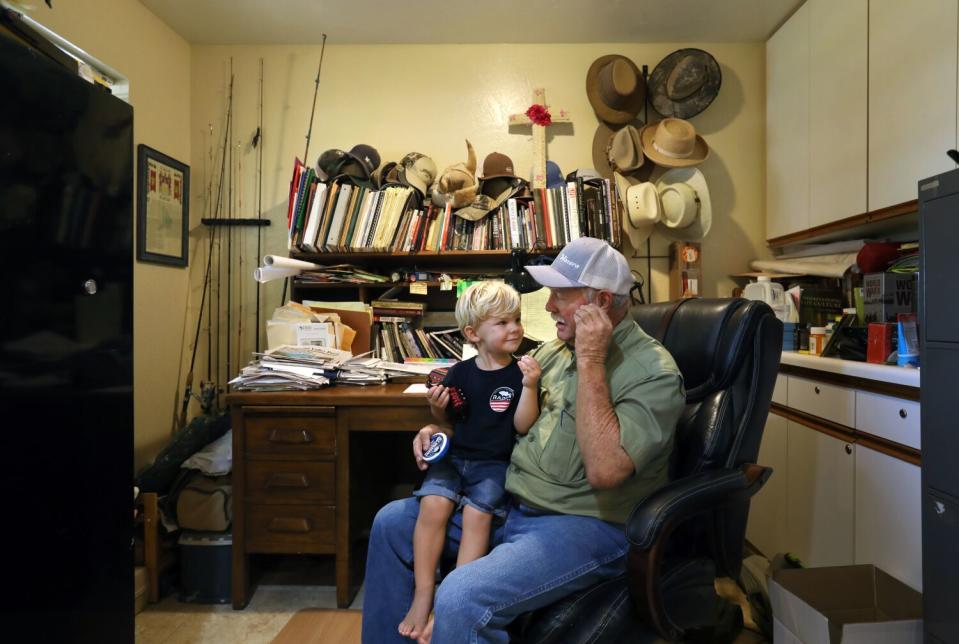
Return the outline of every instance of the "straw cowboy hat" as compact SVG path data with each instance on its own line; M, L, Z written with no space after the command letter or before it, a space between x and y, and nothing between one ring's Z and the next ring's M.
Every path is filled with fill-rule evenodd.
M641 182L616 172L614 176L617 196L622 215L622 229L627 234L634 249L638 249L642 243L648 239L657 223L662 219L660 198L655 185L649 182Z
M665 172L656 184L662 209L662 219L658 226L658 231L668 238L683 241L701 240L709 233L712 222L711 203L708 187L704 176L698 168L676 168Z
M657 64L649 78L648 87L650 101L654 109L664 117L690 118L706 109L718 94L722 80L720 66L712 55L703 50L695 48L686 48L672 52Z
M701 136L697 135L694 127L690 122L676 118L666 118L656 123L647 125L641 129L640 136L644 154L657 165L674 168L695 166L701 163L709 156L709 147Z
M586 90L588 98L598 118L603 121L613 124L625 124L632 120L643 107L646 95L646 85L641 73L635 64L625 56L614 54L603 56L595 60L589 68L586 79Z
M470 142L466 140L468 157L466 162L460 162L449 166L440 173L432 187L432 200L435 205L442 207L449 203L455 209L464 207L472 203L476 196L479 188L479 184L476 175L477 161L474 149Z

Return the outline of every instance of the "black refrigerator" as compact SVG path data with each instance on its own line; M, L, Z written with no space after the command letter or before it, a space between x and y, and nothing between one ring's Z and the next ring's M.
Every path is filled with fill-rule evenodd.
M932 643L959 644L959 423L956 419L959 394L959 309L957 282L959 268L959 170L954 170L919 182L920 246L920 319L922 499L923 589L925 641Z
M134 641L133 538L133 309L132 232L133 222L133 108L101 87L92 85L0 28L0 255L3 289L0 305L0 425L0 627L5 641L116 643Z

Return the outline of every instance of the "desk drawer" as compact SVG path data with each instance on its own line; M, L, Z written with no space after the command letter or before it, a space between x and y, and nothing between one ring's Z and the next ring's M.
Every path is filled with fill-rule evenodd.
M254 502L307 503L324 505L335 503L335 463L330 461L324 462L292 461L264 461L248 460L245 467L246 484L245 489L246 498Z
M247 552L293 552L318 550L335 545L336 537L335 506L301 505L268 505L252 503L246 506L245 526L246 530Z
M788 406L794 409L823 418L848 427L853 427L855 420L855 392L845 387L827 384L790 375L788 379Z
M348 423L350 431L406 431L415 432L425 425L435 422L430 413L425 398L421 406L385 407L370 406L366 407L354 407L342 412L348 414Z
M920 403L865 391L856 391L856 429L897 443L920 449Z
M244 442L246 453L279 454L312 457L336 454L336 429L335 410L331 407L323 408L277 408L281 409L291 409L296 411L272 411L268 408L248 408L244 410Z

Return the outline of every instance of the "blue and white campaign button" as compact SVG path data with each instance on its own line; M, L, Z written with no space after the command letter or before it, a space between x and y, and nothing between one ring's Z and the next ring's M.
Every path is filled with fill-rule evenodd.
M449 447L449 439L447 435L442 433L435 433L430 440L430 446L423 455L423 460L428 463L433 463L443 458L447 452Z

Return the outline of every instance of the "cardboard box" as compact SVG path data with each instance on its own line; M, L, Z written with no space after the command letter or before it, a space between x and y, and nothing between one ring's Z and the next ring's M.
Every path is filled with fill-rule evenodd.
M669 256L669 297L671 302L682 298L697 297L702 295L702 281L701 248L700 243L690 242L674 242L670 245Z
M916 274L880 273L868 273L863 276L863 314L865 323L876 322L895 322L899 313L916 313Z
M773 644L921 644L923 639L921 594L871 564L850 566L780 570L775 573L769 583L769 591L774 621L773 630Z

